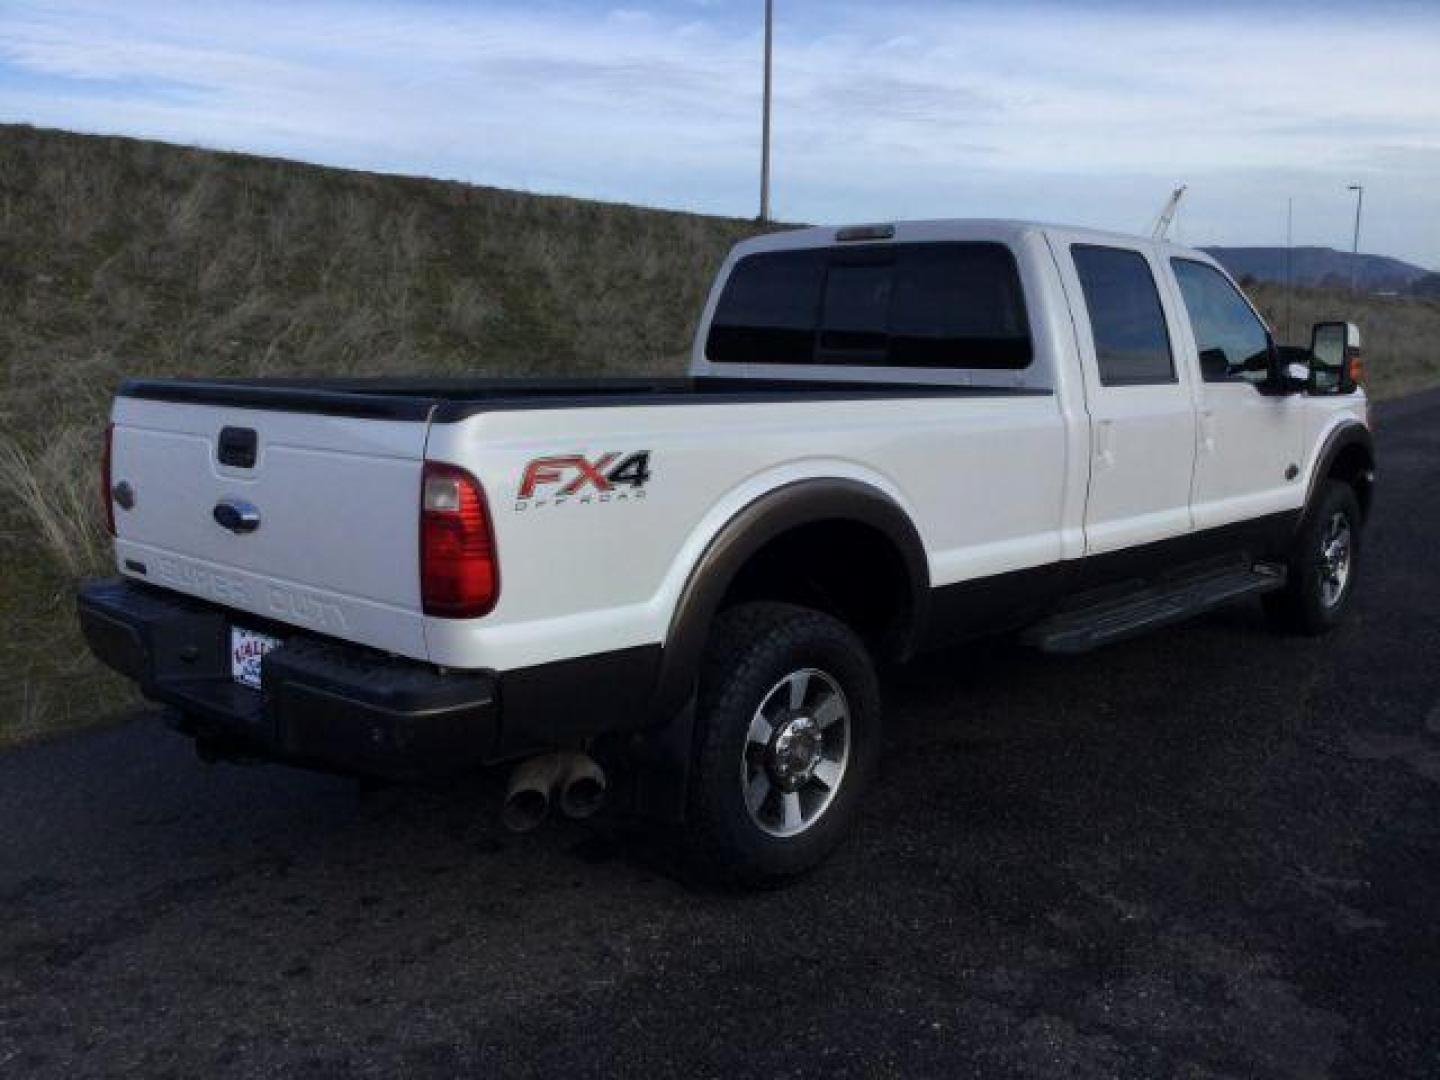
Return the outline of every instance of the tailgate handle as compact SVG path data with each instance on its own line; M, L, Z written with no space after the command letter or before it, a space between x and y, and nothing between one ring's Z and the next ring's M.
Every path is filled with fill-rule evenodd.
M256 463L258 438L255 429L227 426L220 431L218 442L218 459L220 464L245 469L252 469Z
M225 499L216 504L212 513L214 520L222 527L238 535L255 531L260 526L260 515L258 510L253 504L237 499Z

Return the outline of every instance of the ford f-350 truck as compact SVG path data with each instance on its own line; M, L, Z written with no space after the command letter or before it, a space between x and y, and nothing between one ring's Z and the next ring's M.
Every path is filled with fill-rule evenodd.
M688 379L587 381L133 380L119 388L105 445L103 486L119 576L81 587L78 615L93 652L140 685L202 749L382 777L421 778L516 762L509 819L533 825L554 794L568 811L587 813L608 777L641 813L677 824L711 869L744 881L782 877L817 864L845 832L878 755L881 714L877 667L986 633L1011 632L1044 651L1075 653L1245 597L1259 598L1279 626L1313 635L1334 626L1350 603L1376 473L1355 327L1319 324L1308 366L1283 361L1263 320L1223 270L1203 252L1132 237L1019 222L942 221L788 231L740 243L721 268L699 325Z

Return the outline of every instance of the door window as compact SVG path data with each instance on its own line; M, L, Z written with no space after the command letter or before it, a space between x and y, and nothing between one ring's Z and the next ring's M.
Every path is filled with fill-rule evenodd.
M1089 245L1073 245L1071 251L1089 315L1101 385L1126 386L1172 383L1176 381L1168 330L1160 297L1147 258L1137 251Z
M1247 381L1254 383L1264 382L1269 376L1270 338L1264 325L1238 291L1225 276L1209 265L1193 260L1176 258L1171 261L1197 345L1202 375L1206 382Z

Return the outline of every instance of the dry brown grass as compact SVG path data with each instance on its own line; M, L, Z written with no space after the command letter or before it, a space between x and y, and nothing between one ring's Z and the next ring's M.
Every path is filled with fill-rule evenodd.
M6 370L0 393L0 621L0 743L92 720L123 691L90 662L74 630L70 597L74 578L105 566L95 484L97 442L115 384L125 375L488 374L679 372L711 275L731 243L755 230L755 224L432 181L347 172L266 159L0 125L0 351ZM1372 369L1382 394L1440 380L1428 343L1440 337L1440 305L1304 293L1295 305L1297 326L1322 317L1355 317L1365 329ZM1263 286L1255 292L1274 318L1278 297Z
M1342 290L1300 289L1287 299L1287 291L1281 286L1261 283L1248 290L1282 340L1292 344L1309 346L1310 326L1319 321L1346 319L1360 326L1372 394L1382 399L1440 383L1440 300L1362 296Z
M15 438L0 434L0 491L24 525L29 525L34 551L43 553L61 573L74 578L103 567L103 533L95 506L98 501L93 442L80 427L65 427L29 452Z

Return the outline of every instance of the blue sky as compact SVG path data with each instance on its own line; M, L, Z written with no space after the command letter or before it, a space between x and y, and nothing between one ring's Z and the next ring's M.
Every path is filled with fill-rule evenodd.
M1287 196L1295 199L1295 242L1349 247L1354 202L1347 183L1367 185L1363 248L1440 269L1440 3L1152 3L1087 0L1047 3L777 0L774 213L787 220L827 221L939 216L1025 217L1144 231L1173 185L1189 184L1178 235L1189 243L1282 244ZM630 0L624 3L358 0L190 0L0 0L0 120L275 154L324 163L744 216L756 210L761 0Z

